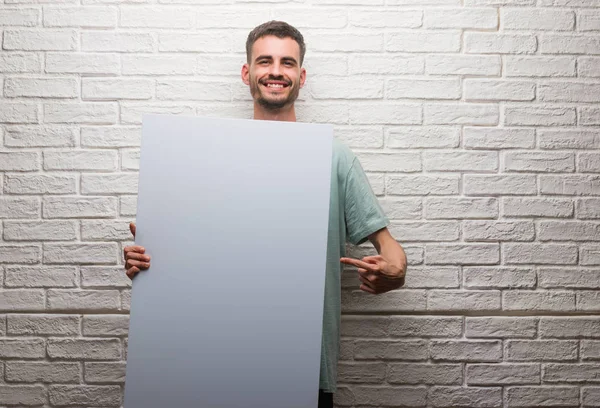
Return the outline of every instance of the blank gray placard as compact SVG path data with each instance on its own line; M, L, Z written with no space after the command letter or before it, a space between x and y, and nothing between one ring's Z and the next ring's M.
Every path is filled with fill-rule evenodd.
M151 268L133 278L124 408L317 408L330 192L333 130L331 125L250 120L189 117L170 115L145 115L143 119L138 198L136 244L144 246L151 257Z

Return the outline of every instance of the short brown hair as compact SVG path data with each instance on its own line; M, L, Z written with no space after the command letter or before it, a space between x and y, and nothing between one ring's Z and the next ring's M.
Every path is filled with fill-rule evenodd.
M285 22L273 20L262 24L254 28L249 34L247 38L246 45L247 62L250 63L250 58L254 42L265 36L272 35L282 39L288 37L293 39L298 43L300 50L300 67L302 65L306 50L306 48L302 34L294 27Z

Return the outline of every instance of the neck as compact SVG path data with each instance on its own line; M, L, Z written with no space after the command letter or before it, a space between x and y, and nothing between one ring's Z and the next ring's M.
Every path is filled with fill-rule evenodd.
M260 120L283 121L296 122L296 117L294 105L276 110L267 110L259 104L255 102L254 105L254 120Z

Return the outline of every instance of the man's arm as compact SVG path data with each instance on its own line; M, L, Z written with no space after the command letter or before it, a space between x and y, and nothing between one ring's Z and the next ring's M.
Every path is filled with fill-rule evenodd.
M361 260L350 258L342 257L340 262L358 267L359 278L362 283L360 288L364 291L374 294L379 294L400 288L404 285L407 266L407 259L404 251L402 247L392 236L387 228L383 228L368 236L369 239L376 249L379 255L365 257Z

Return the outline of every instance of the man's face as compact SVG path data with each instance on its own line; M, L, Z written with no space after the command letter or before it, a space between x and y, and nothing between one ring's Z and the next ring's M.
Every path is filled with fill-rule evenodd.
M242 71L242 80L249 86L253 99L265 109L276 111L292 105L298 97L300 88L304 85L306 74L305 69L300 67L300 48L297 42L291 38L279 38L275 36L266 36L257 40L253 45L250 64L244 64Z

